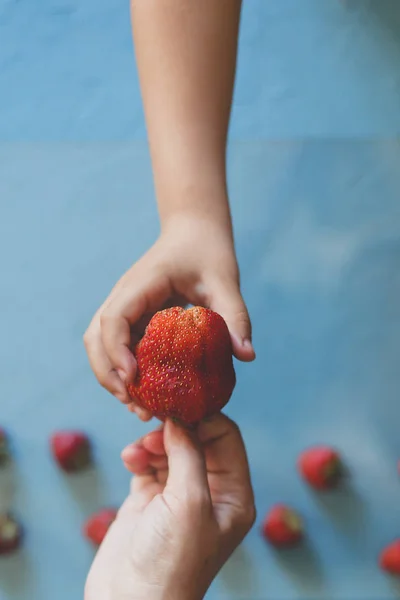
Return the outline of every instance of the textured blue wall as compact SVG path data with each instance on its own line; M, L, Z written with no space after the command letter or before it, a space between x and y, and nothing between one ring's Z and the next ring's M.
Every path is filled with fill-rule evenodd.
M228 411L241 425L248 445L260 518L273 501L283 500L296 505L306 518L309 534L307 547L278 557L265 547L256 527L211 588L209 599L334 600L378 600L397 597L396 587L375 568L379 548L400 533L400 485L395 467L400 454L399 432L400 270L400 6L398 0L245 0L229 159L231 195L244 290L253 318L258 360L252 365L238 365L238 387ZM0 560L0 600L69 600L82 597L82 584L93 554L78 533L84 517L100 505L121 502L129 481L119 461L120 448L147 430L94 383L80 339L90 317L117 278L153 241L158 230L144 125L130 37L128 2L105 0L30 0L0 0L0 367L0 422L9 428L14 440L16 464L0 473L0 510L13 505L27 526L25 549L12 558ZM295 456L305 445L321 441L336 444L343 452L353 477L343 492L319 498L307 492L294 473ZM47 437L55 427L85 427L95 440L98 469L69 479L57 473L47 453Z

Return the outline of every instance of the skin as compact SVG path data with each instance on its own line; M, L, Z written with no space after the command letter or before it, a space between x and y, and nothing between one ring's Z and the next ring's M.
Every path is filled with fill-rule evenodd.
M214 577L251 528L255 518L254 500L245 448L238 427L225 416L220 415L201 423L196 433L187 431L168 421L165 426L149 434L123 451L122 458L127 469L135 474L129 494L95 558L86 583L85 600L199 600L203 598Z
M137 62L146 117L161 227L160 237L144 256L123 275L95 315L84 337L90 364L99 382L142 419L149 420L150 414L136 405L128 395L126 385L135 379L136 362L131 350L153 313L167 306L193 304L209 307L222 315L230 331L235 356L240 360L251 361L255 356L251 340L251 325L247 309L240 290L239 271L235 252L226 180L226 144L235 73L238 32L240 18L241 0L131 0L132 22Z

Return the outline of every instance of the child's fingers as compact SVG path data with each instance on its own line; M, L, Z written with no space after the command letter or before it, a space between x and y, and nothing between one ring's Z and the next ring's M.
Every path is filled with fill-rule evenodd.
M131 289L135 283L134 279L130 284L131 276L125 276L125 283L118 288L113 290L110 300L104 307L100 315L101 333L102 341L109 360L120 376L124 383L132 383L136 374L136 361L132 352L132 332L131 327L134 325L142 318L146 311L147 305L146 295L143 288L135 289ZM129 319L125 312L127 305L129 308Z
M100 384L123 403L127 403L132 402L130 398L125 385L120 378L112 366L103 347L100 331L99 323L94 320L85 335L84 340L85 345L90 365L96 377Z
M136 374L136 361L131 350L131 326L128 320L122 315L118 315L111 310L112 305L102 313L100 317L101 327L101 334L103 345L109 360L112 365L116 370L123 382L126 384L133 382Z
M251 339L252 334L250 317L245 303L242 297L238 284L234 281L227 281L217 280L212 287L210 307L221 315L225 320L231 335L234 355L240 360L247 362L254 360L255 354Z
M136 372L136 363L132 351L132 327L136 325L147 312L158 309L166 300L170 293L169 279L156 273L157 277L153 273L148 274L138 264L133 267L125 278L124 284L105 307L100 316L102 341L109 360L112 365L126 384L133 382Z
M139 418L143 421L149 421L152 417L151 413L136 404L129 395L125 385L122 381L118 374L113 368L103 347L100 331L99 315L96 315L91 324L84 338L85 345L91 367L99 383L112 394L125 404L127 404L130 411L136 413Z
M148 411L139 406L133 401L131 401L128 405L128 410L131 412L136 414L139 418L141 420L144 422L149 422L152 418L152 414Z

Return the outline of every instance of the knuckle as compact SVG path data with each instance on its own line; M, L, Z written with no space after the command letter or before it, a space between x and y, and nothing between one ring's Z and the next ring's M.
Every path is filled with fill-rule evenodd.
M237 529L245 534L251 529L255 522L256 518L256 510L255 505L253 500L247 504L242 506L239 512L237 513L235 525Z
M90 330L86 330L83 336L83 342L86 349L87 351L90 347L92 342L92 336Z
M187 509L190 514L197 514L201 513L208 512L210 505L210 500L208 495L202 491L191 491L187 496Z
M108 389L106 378L103 375L99 374L97 375L97 379L99 383L103 388Z
M245 325L249 327L250 325L250 318L248 313L246 309L244 308L243 308L236 313L236 317L238 322Z
M112 392L108 375L109 374L102 371L99 371L95 373L97 379L101 386Z
M107 310L104 310L100 315L100 324L102 328L107 327L113 319L112 317Z
M235 421L234 421L226 415L224 414L223 416L226 421L226 426L227 430L230 430L230 435L232 435L235 437L242 443L242 436L241 431L239 427Z
M236 422L228 418L229 420L229 426L232 432L236 437L240 437L241 439L241 434L240 429Z

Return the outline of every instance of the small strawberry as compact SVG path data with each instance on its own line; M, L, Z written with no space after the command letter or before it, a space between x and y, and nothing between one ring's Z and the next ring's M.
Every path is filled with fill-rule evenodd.
M282 504L276 504L269 512L265 518L262 526L262 530L265 538L273 545L279 547L292 546L299 542L303 537L304 532L302 520L298 514L292 509Z
M230 399L236 381L232 358L232 348L230 336L226 323L221 316L211 310L200 307L186 309L175 307L158 312L154 315L147 327L143 337L136 346L137 374L134 383L128 386L129 393L139 404L160 419L173 418L189 425L220 411Z
M0 465L2 465L7 462L10 456L10 453L8 440L6 432L1 428L0 429Z
M52 435L50 442L53 455L57 463L64 471L69 472L79 471L89 465L91 461L91 451L90 442L86 434L76 431L58 431Z
M312 487L319 490L326 490L335 487L341 477L343 472L341 459L337 451L327 446L316 446L304 451L300 456L298 460L298 468L301 475L306 482Z
M395 575L400 575L400 539L396 539L396 540L386 547L381 553L379 559L379 563L382 570L390 574Z
M8 513L0 514L0 555L4 554L8 554L12 552L17 549L20 545L21 540L22 536L22 531L20 526L16 520Z
M95 513L88 518L83 527L84 535L95 545L99 546L105 537L109 528L117 516L117 510L113 508L105 508Z

